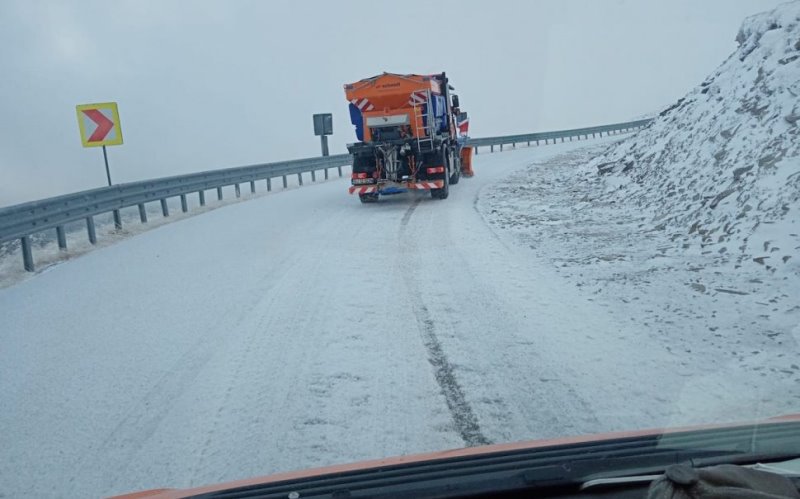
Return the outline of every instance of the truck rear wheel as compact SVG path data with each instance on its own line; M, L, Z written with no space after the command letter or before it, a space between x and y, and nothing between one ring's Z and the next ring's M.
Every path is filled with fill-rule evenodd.
M445 175L444 183L444 187L440 189L432 189L431 194L432 198L436 199L440 199L442 200L447 198L449 194L449 177Z
M379 195L376 193L367 193L365 194L359 194L359 198L362 204L363 203L374 203L378 201Z
M431 189L431 194L432 198L437 199L446 199L449 194L449 187L450 181L449 168L450 166L448 162L449 160L447 151L444 151L442 155L442 160L445 167L445 173L443 177L444 185L441 189Z
M460 161L457 154L456 155L451 152L449 156L450 161L450 165L452 173L449 180L451 185L457 185L461 177L461 168Z

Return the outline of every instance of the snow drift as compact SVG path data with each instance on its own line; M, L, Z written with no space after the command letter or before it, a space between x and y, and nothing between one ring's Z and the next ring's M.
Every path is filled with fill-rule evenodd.
M607 201L634 207L653 219L656 230L666 231L675 246L673 250L681 252L696 248L734 266L759 265L768 270L800 274L800 133L800 1L779 5L775 10L750 17L745 20L736 38L738 49L705 81L674 105L662 112L651 125L621 145L613 146L589 165L606 175Z

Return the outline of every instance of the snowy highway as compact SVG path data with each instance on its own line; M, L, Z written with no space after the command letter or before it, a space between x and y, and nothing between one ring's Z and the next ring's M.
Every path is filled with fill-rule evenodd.
M365 207L347 193L347 181L337 179L235 204L153 229L52 268L31 279L1 290L0 410L0 481L7 496L98 496L157 487L181 487L363 459L475 445L665 425L676 422L672 408L685 390L686 378L676 372L668 353L640 339L643 329L559 276L550 264L491 228L482 215L482 190L528 165L586 145L579 142L476 156L476 176L451 188L449 200L437 201L426 195L399 195Z

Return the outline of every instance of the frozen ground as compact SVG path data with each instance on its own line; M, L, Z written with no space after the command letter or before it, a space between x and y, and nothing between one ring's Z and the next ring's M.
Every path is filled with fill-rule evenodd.
M713 310L691 308L700 295L687 285L683 295L670 296L670 309L658 308L665 298L632 288L623 293L629 304L582 284L553 266L551 256L530 248L498 226L492 229L481 214L499 200L497 183L530 164L554 164L548 159L571 150L575 158L586 158L577 142L477 156L475 178L462 180L445 202L404 194L367 207L346 194L347 182L337 180L235 204L151 230L89 253L0 291L0 397L5 403L0 415L0 481L7 496L96 496L163 486L182 487L326 464L480 444L686 423L747 419L797 410L799 377L789 358L798 356L797 342L774 322L772 338L745 330L718 330L727 336L717 340L707 328L739 312L732 301L756 296L711 292L705 299L718 301ZM581 245L563 246L556 239L549 245L564 258ZM681 328L662 326L669 321L693 325L669 342L668 335Z
M622 201L610 202L604 198L607 186L603 177L581 168L604 150L603 146L574 151L533 165L484 190L478 205L493 228L498 229L502 237L530 250L539 261L548 262L552 271L575 287L577 293L627 325L622 330L633 334L626 339L663 354L663 367L670 371L669 379L682 387L670 396L672 421L723 420L742 415L761 416L800 410L800 280L795 276L771 272L761 265L738 267L717 258L719 253L690 248L678 253L669 234L655 228L658 222ZM589 322L586 328L602 336L608 333ZM641 371L644 376L651 372L651 366ZM655 399L665 395L652 393Z
M330 463L484 443L659 424L663 419L621 410L610 397L592 406L598 377L610 377L603 363L584 362L592 384L569 374L577 364L564 359L603 355L603 351L576 351L568 345L584 345L582 322L566 299L573 290L540 286L538 262L497 240L474 208L479 189L534 160L575 146L569 144L477 157L478 176L460 183L445 202L399 196L368 207L346 194L346 182L335 181L233 205L151 230L51 268L33 278L1 290L0 397L5 404L0 416L0 481L8 495L100 495L157 486L185 486Z

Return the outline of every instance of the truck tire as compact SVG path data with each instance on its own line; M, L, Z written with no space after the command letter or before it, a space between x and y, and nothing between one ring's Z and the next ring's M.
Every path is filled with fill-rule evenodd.
M376 193L368 193L364 194L359 194L359 198L361 202L362 203L366 204L367 203L374 203L378 201L379 197L380 196Z
M452 170L452 174L449 180L450 185L457 185L461 177L461 168L460 161L457 155L453 155L452 150L449 156L450 160L450 165Z
M448 172L449 164L448 152L444 151L442 155L443 159L442 160L445 167L445 173L443 177L444 184L443 188L439 189L431 189L431 194L432 198L437 199L445 199L448 197L449 193L450 176Z

